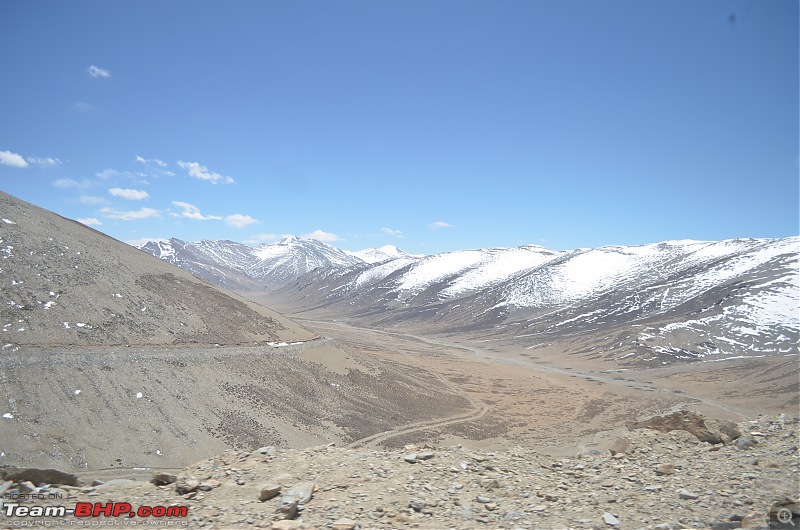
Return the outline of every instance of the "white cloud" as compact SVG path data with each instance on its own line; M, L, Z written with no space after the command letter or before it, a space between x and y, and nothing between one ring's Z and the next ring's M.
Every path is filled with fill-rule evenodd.
M66 178L62 179L59 179L53 182L53 185L58 188L65 189L70 188L83 189L84 185L72 179Z
M99 210L106 218L129 221L130 220L137 220L155 217L162 217L158 210L144 207L136 211L118 211L108 207L104 207Z
M189 175L193 177L211 182L213 184L231 184L235 181L230 177L219 174L220 173L211 172L205 167L196 162L188 162L178 161L178 165L182 168L188 171Z
M153 158L151 159L146 159L138 155L136 155L136 161L146 165L151 162L156 165L160 167L166 167L167 165L166 163L158 159Z
M150 198L149 194L145 191L141 190L129 189L116 188L112 188L107 191L112 195L130 200L140 200Z
M83 224L91 226L101 226L102 222L96 218L78 218L77 221Z
M391 236L400 237L402 237L402 231L389 228L385 227L380 228L381 232L382 232Z
M87 113L91 112L95 109L91 104L83 102L75 102L72 106L73 110L83 113Z
M97 78L110 78L111 74L109 70L105 69L92 65L87 68L86 72L92 77Z
M80 203L88 205L104 205L110 203L106 199L102 197L92 196L84 196L79 197Z
M154 238L150 238L144 237L137 239L124 241L129 245L137 247L141 247L149 242L167 242L170 240L167 238L160 238L158 237Z
M308 234L301 236L302 239L314 239L319 241L328 242L343 240L341 237L333 233L328 233L318 229Z
M437 221L435 222L428 224L428 228L434 229L441 228L446 228L454 226L446 222L441 221Z
M239 229L244 228L252 224L260 222L258 220L248 215L238 214L233 214L225 217L225 223L229 225Z
M119 171L112 169L106 169L102 171L95 174L95 176L96 176L102 179L107 180L120 174Z
M184 210L179 214L172 214L170 215L199 220L221 220L222 217L211 215L203 216L197 206L191 204L179 201L172 201L172 204Z
M13 167L24 168L28 166L28 164L23 157L18 154L7 151L0 151L0 164L9 166Z
M44 158L38 157L28 157L27 161L33 164L44 166L54 166L62 164L62 163L59 159L55 158L48 157Z

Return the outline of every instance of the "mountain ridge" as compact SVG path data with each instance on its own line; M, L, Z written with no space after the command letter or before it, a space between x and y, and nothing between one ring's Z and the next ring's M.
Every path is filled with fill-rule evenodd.
M668 363L683 360L709 360L796 352L800 335L800 275L798 271L800 236L777 239L735 239L720 241L673 240L634 246L616 246L558 251L535 245L455 251L419 257L407 255L367 263L353 259L319 261L304 273L296 268L289 273L269 270L269 266L282 267L277 260L258 273L273 280L266 285L274 294L268 299L293 312L334 313L359 320L362 324L408 330L419 326L431 333L472 333L501 338L531 349L550 340L594 336L594 342L606 344L608 334L618 335L616 342L603 347L607 358L616 362ZM295 239L283 249L289 254L334 248L324 243ZM596 344L580 352L585 355L598 348Z

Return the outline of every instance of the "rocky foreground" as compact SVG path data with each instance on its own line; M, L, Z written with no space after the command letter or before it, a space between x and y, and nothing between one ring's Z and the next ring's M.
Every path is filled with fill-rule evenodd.
M761 416L755 421L738 423L707 421L691 413L682 412L633 426L604 452L595 451L560 460L521 446L501 453L475 451L460 447L407 446L404 450L384 451L355 450L326 446L300 450L280 450L270 446L251 451L231 450L196 464L176 474L157 472L150 482L118 480L81 487L74 476L64 474L59 482L76 484L72 486L47 484L48 476L40 471L4 469L3 512L9 521L43 521L42 517L8 517L9 502L27 507L74 506L78 503L129 503L134 511L141 506L187 507L186 517L160 518L132 518L126 513L108 523L216 528L332 529L447 528L650 528L661 529L698 528L796 528L800 523L800 475L797 419Z

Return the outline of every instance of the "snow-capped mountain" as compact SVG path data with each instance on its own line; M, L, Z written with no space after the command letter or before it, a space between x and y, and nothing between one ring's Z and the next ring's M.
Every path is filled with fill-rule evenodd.
M399 258L419 258L423 256L419 255L414 255L407 253L393 245L386 245L379 248L370 248L354 252L348 251L344 251L347 253L357 257L366 263L371 264L379 263Z
M258 260L245 270L249 276L263 282L271 287L280 287L309 272L317 269L344 268L365 265L364 261L335 247L313 239L302 239L291 236L273 244L263 245L254 249L254 255Z
M468 250L416 257L391 246L350 253L318 241L289 238L274 244L251 247L227 241L182 242L177 240L150 243L141 248L211 281L239 289L270 287L288 311L329 311L361 320L363 324L438 332L477 333L530 348L567 339L581 353L626 362L662 363L682 359L714 360L742 356L797 354L800 337L800 237L779 239L741 239L715 242L671 241L638 246L613 246L557 252L538 246Z
M750 239L715 242L673 241L639 246L553 251L538 246L458 251L409 260L399 259L356 269L304 275L280 294L308 309L325 309L362 318L375 325L407 327L426 326L431 330L457 332L471 331L511 339L530 347L570 337L579 341L602 334L603 356L633 362L668 362L674 358L711 359L770 354L797 354L800 335L800 274L798 270L799 237L780 239Z
M198 242L188 242L173 238L169 240L150 241L138 248L187 271L196 276L229 289L243 289L252 287L252 280L246 272L248 268L255 264L256 260L251 246L226 240L221 241L205 240Z
M213 241L187 242L175 239L148 242L138 248L188 271L197 276L228 288L241 290L251 289L255 286L274 288L281 287L301 276L316 269L359 267L366 265L365 261L328 244L312 239L302 239L291 236L278 242L255 247L230 241Z

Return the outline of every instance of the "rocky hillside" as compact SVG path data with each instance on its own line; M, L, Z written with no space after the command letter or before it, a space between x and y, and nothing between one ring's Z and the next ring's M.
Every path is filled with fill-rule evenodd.
M707 420L689 412L680 412L628 431L601 451L590 451L571 458L555 458L521 447L498 453L466 449L460 446L408 446L403 450L367 451L324 446L302 450L281 450L268 446L250 451L227 451L175 473L154 471L151 481L112 480L79 486L78 477L32 470L4 469L5 504L21 493L41 494L46 499L21 501L25 507L60 504L124 502L122 516L108 523L130 521L129 511L144 506L186 507L186 515L159 521L204 528L338 529L455 528L531 529L536 528L651 528L662 530L689 528L791 528L800 522L797 420L772 416L737 424ZM52 494L64 496L62 500L46 500ZM138 518L139 525L156 520Z
M205 344L239 344L269 341L295 341L312 339L314 335L281 315L243 298L232 295L154 257L74 221L69 220L0 192L0 280L2 303L0 307L0 340L4 350L28 347L42 349L70 346Z

